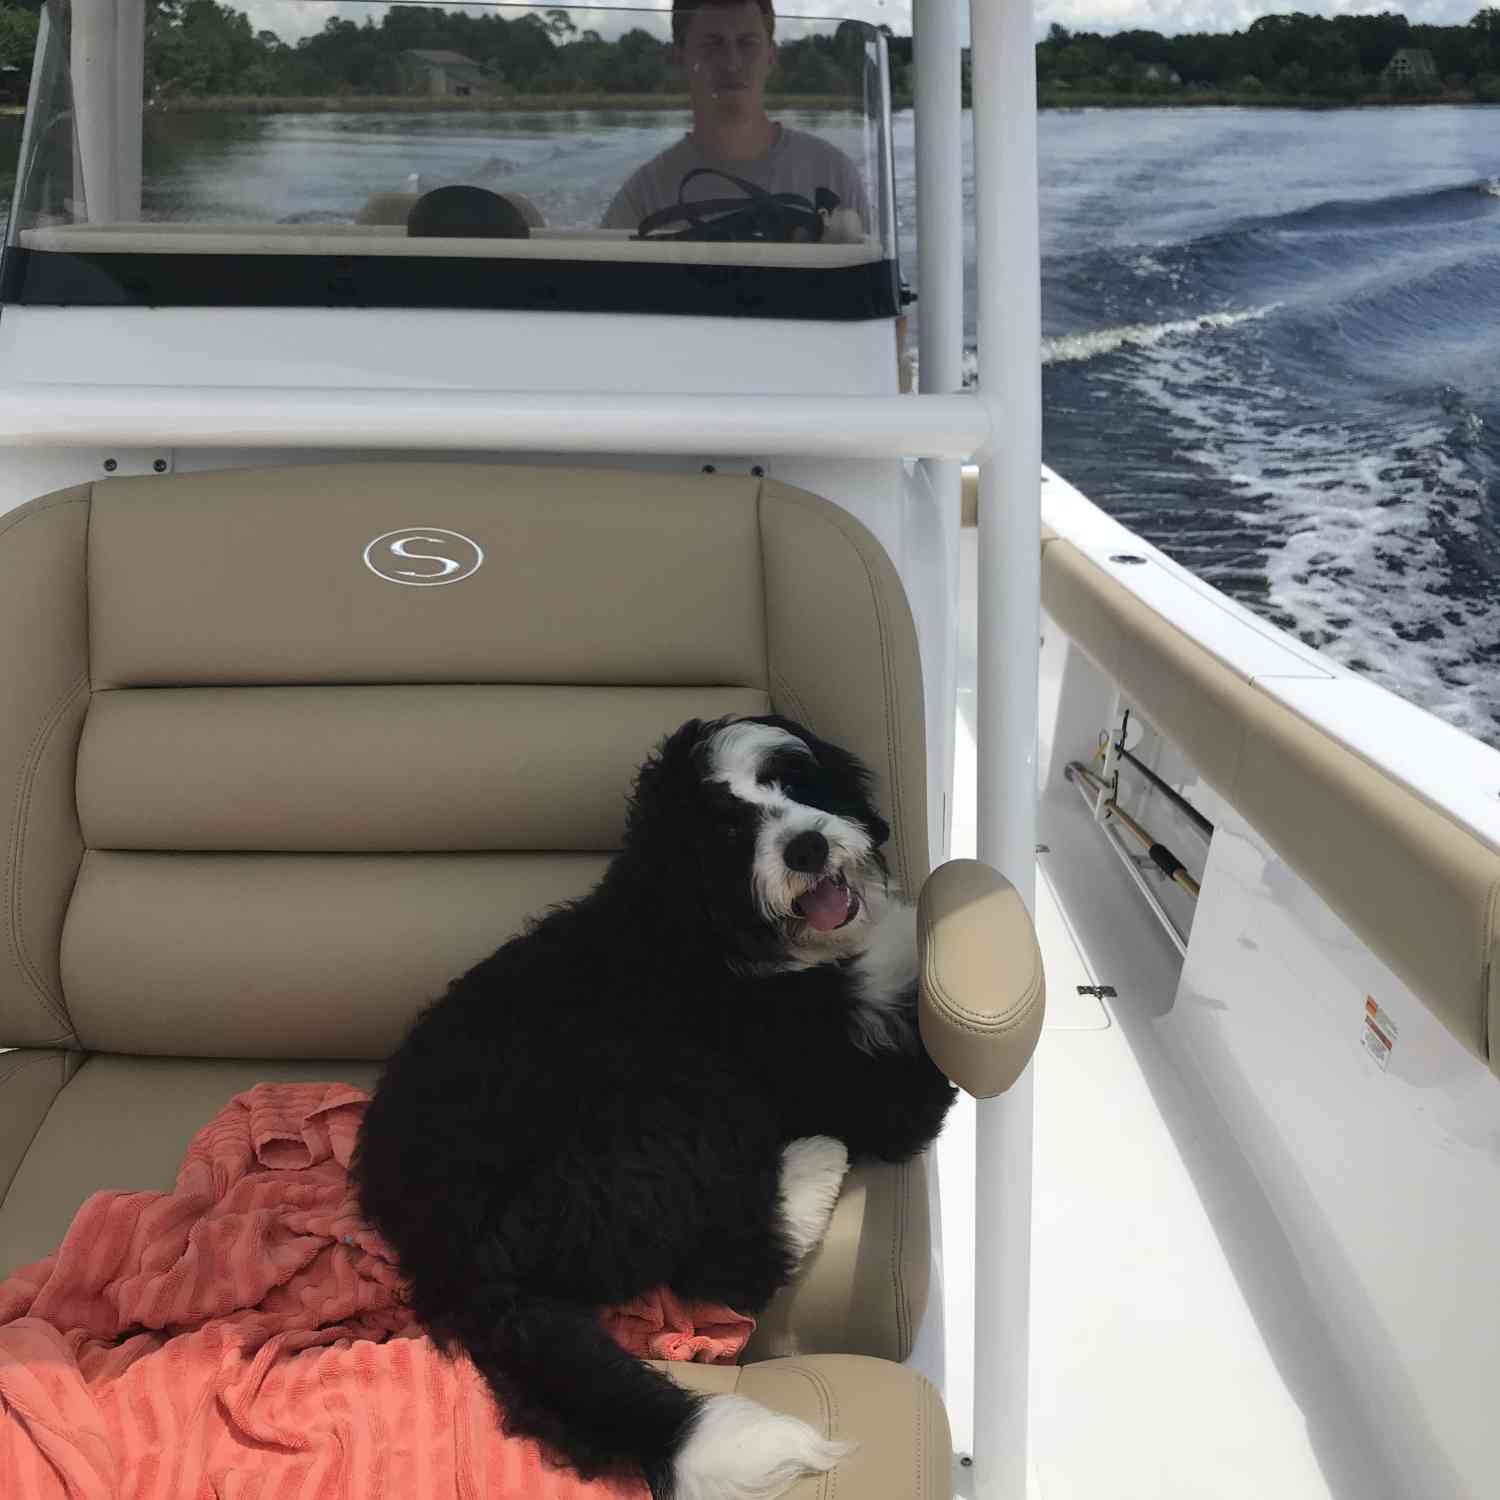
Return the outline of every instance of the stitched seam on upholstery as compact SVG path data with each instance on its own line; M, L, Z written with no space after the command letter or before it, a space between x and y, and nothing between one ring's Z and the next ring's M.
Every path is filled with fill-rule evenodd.
M51 737L82 691L88 691L87 675L73 683L39 727L23 759L13 818L7 893L7 929L16 962L51 1015L72 1034L73 1028L62 999L51 994L44 979L26 952L23 937L21 868L25 850L27 826L34 787Z
M792 1366L785 1372L806 1380L813 1388L823 1409L825 1437L832 1439L840 1425L836 1393L830 1383L814 1371L802 1366ZM819 1491L827 1500L831 1500L837 1489L837 1464L834 1469L826 1472L820 1476Z
M1009 1012L995 1015L969 1009L953 999L935 973L932 977L932 987L942 1002L945 1013L958 1023L970 1023L976 1029L1006 1030L1022 1022L1035 1003L1041 988L1039 975L1034 975L1025 992Z
M967 1020L946 1007L942 1013L945 1022L956 1029L966 1031L978 1037L1002 1037L1012 1030L1018 1029L1027 1023L1034 1006L1028 1005L1027 1009L1015 1017L1003 1022L978 1022Z
M765 671L767 694L774 697L774 672L772 662L770 625L769 575L770 571L766 554L765 531L763 518L766 480L763 476L756 481L754 501L755 518L761 571L760 583L762 604L762 660Z
M69 491L59 496L50 498L44 497L39 500L18 508L0 525L0 537L4 536L8 531L36 516L70 504L88 504L88 497L73 494Z
M885 720L887 729L888 780L891 788L892 812L898 827L904 830L906 822L900 772L902 763L900 719L892 709L897 698L895 665L890 645L890 628L886 615L885 602L860 542L837 524L835 517L811 507L804 507L817 520L837 531L854 552L864 570L875 614L880 647ZM901 888L912 891L911 857L907 847L907 838L900 840L901 860Z
M920 1500L925 1500L925 1488L922 1483L922 1478L925 1471L925 1455L929 1409L929 1399L926 1390L920 1390L921 1398L917 1403L914 1439L915 1467L912 1494Z
M96 633L94 625L93 610L94 597L92 565L93 561L93 526L96 518L93 500L95 485L89 484L89 511L84 540L84 578L85 670L91 694L95 685L92 650Z
M2 1087L28 1068L47 1059L37 1055L39 1049L24 1048L15 1050L16 1062L0 1074L0 1087Z
M773 673L773 691L787 700L788 706L794 710L793 717L817 733L817 726L812 721L812 717L807 710L801 697L786 679L778 673Z
M0 1191L0 1207L4 1203L19 1171L47 1119L56 1100L69 1081L65 1076L59 1084L58 1088L17 1159L16 1169ZM1 1086L32 1066L43 1065L52 1060L59 1060L62 1070L66 1071L66 1059L53 1059L43 1055L30 1057L0 1079Z
M61 1040L74 1039L72 1024L64 1006L60 1010L39 975L35 973L25 952L21 936L19 861L24 839L24 823L19 821L13 825L10 843L10 862L5 873L4 903L6 911L6 934L18 968L36 989L45 1007L65 1029ZM0 525L0 537L36 517L70 505L90 505L93 485L89 485L84 494L78 494L72 489L31 502L10 513ZM21 803L29 804L28 774L24 768L34 752L41 754L34 740L22 762L23 770L18 792L17 819L22 817ZM65 712L75 688L71 690L56 712L59 716ZM45 721L39 734L48 728Z
M864 570L874 608L879 639L887 741L888 777L892 805L891 811L898 828L904 831L907 820L904 815L905 800L901 784L901 724L892 707L897 698L895 666L891 650L884 601L860 542L838 523L839 510L831 502L818 498L818 507L807 505L795 495L784 497L796 503L815 520L836 530L853 551ZM907 838L900 839L900 889L910 892L913 888L911 856L907 848ZM762 554L764 559L764 539L762 533Z
M1495 1003L1492 993L1495 981L1493 970L1493 955L1496 941L1497 925L1500 921L1500 879L1492 884L1484 942L1484 961L1482 971L1483 997L1485 1004L1485 1045L1486 1059L1492 1062L1496 1061L1496 1038L1492 1033L1491 1024L1494 1014Z
M919 947L922 957L922 979L925 988L940 1005L940 1014L953 1025L981 1034L1001 1034L1025 1023L1037 1000L1044 978L1044 971L1037 965L1027 987L1010 1012L994 1016L971 1010L955 1000L947 990L938 971L934 923L919 905Z
M905 832L904 798L901 785L902 748L899 716L893 709L896 698L896 675L884 605L869 563L859 546L849 539L865 571L875 612L880 641L885 713L888 736L889 779L891 786L892 810L903 833L900 843L901 857L901 884L903 890L910 891L913 887L911 856Z
M909 1291L904 1275L904 1253L908 1226L912 1170L910 1161L900 1164L897 1181L897 1208L892 1253L892 1273L893 1293L897 1322L897 1359L902 1360L910 1353L912 1320Z

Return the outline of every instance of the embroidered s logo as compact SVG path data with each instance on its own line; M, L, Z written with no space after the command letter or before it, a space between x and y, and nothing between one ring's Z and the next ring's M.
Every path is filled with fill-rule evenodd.
M408 586L431 587L457 582L472 575L484 562L483 549L470 538L451 530L413 527L389 532L375 538L366 547L363 555L366 566L383 580Z

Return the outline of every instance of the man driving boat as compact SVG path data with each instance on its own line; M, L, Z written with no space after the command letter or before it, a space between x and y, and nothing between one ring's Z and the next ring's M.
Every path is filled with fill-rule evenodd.
M857 168L843 152L817 136L772 122L764 110L764 87L775 63L774 16L771 0L673 0L674 58L686 71L693 113L693 130L636 171L614 197L602 223L605 228L636 229L647 216L677 203L738 195L741 190L722 176L706 174L683 185L684 175L702 167L743 179L771 193L795 193L812 203L819 188L834 192L842 209L855 211L865 229L871 226L868 202Z

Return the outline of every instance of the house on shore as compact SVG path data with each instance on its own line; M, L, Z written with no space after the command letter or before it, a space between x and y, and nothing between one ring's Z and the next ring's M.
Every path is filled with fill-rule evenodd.
M1396 51L1382 71L1382 78L1388 82L1408 79L1417 83L1436 83L1438 79L1438 70L1431 51L1424 48L1404 48Z
M492 91L492 86L480 65L469 58L452 51L425 49L410 49L401 54L402 70L410 92L429 94L435 97L466 97Z

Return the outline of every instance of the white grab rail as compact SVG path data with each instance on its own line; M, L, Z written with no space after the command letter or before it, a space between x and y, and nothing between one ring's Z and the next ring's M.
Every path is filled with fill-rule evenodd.
M990 445L990 413L973 395L797 396L693 394L539 393L497 390L276 388L76 385L0 385L0 447L108 444L132 446L294 447L503 450L680 454L710 452L765 455L900 456L964 459Z

